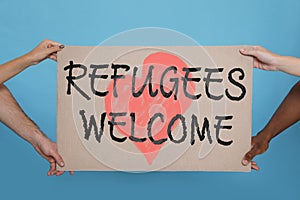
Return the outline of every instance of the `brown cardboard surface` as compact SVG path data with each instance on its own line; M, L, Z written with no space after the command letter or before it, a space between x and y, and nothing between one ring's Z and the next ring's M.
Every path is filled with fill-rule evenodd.
M102 46L88 47L66 46L58 55L57 106L57 136L58 150L66 164L63 170L83 170L108 171L112 170L131 171L152 171L156 170L169 171L250 171L250 166L242 166L241 159L250 147L251 136L252 88L252 59L239 54L240 46L155 46L151 47L133 46ZM144 82L150 66L153 66L152 79L153 92L157 89L157 94L152 97L148 95L149 88L147 84L141 96L135 98L132 94L132 79L135 66L135 77L136 91L142 88ZM124 122L127 124L113 126L112 135L118 138L127 138L121 142L114 140L110 133L111 112L118 113L125 112L124 116L119 116L115 118L117 122ZM118 69L116 75L124 75L124 77L116 80L116 92L118 96L114 96L113 78L114 72L112 65L129 65L128 71L123 68ZM178 91L175 99L174 93L169 97L163 96L160 86L162 79L165 93L171 91L178 82ZM192 134L192 116L196 117L196 121L199 125L200 136L194 131L194 142L191 142ZM152 117L151 136L156 141L167 138L162 144L154 144L148 135L149 122ZM184 92L184 82L188 78L186 92L191 95L202 94L198 99L190 99ZM198 72L190 72L185 79L186 71L182 68L198 68ZM101 115L105 111L107 114L103 122L103 131L101 137ZM145 141L134 141L129 138L132 132L136 138L145 138ZM104 97L94 94L108 90L108 94ZM175 66L178 71L165 71L169 66ZM167 130L173 118L175 122L167 135ZM135 123L131 123L132 119L130 113L135 113ZM67 66L79 64L71 70ZM152 118L156 113L160 113L160 117ZM182 119L174 118L179 113ZM99 75L107 75L106 79ZM164 72L166 78L161 78ZM241 97L244 88L245 95ZM192 78L199 78L195 82Z

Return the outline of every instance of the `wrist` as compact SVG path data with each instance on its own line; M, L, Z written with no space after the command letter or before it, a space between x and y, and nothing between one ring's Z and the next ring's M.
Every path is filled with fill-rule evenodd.
M279 70L280 71L282 67L284 64L283 64L285 59L284 56L279 55L275 55L273 60L272 65L277 69L275 70Z
M278 56L277 59L276 64L280 71L281 70L284 68L293 66L293 58L289 56Z
M264 129L260 131L257 135L259 137L263 139L263 140L268 142L269 143L272 139L274 136L273 132L272 131L265 128Z
M33 130L30 134L30 136L28 140L28 141L31 145L35 147L39 145L44 140L45 136L40 130Z
M34 65L38 63L34 57L31 52L30 52L26 54L21 57L23 59L25 64L26 64L26 65L25 69L26 68L30 66Z

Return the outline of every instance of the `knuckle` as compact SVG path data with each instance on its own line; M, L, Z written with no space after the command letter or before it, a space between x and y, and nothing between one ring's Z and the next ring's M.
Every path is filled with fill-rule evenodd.
M48 151L50 155L54 155L55 153L55 151L51 148L52 149L48 149L50 150Z
M262 48L259 46L254 46L253 51L255 53L256 53Z
M258 46L257 44L256 49L261 49L263 47L259 45Z
M248 153L247 153L245 157L247 158L245 159L252 160L252 153L250 152Z

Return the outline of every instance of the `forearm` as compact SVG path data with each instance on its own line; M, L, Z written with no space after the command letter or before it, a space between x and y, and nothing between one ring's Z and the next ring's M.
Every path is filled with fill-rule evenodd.
M12 95L8 89L2 84L0 84L0 121L2 122L16 133L21 137L30 143L34 146L35 146L38 141L42 138L43 138L43 134L42 133L32 120L25 114Z
M300 81L295 84L274 114L271 119L266 126L261 132L260 134L264 135L264 138L265 136L267 140L270 140L279 134L284 130L300 120Z
M29 55L27 54L24 55L15 59L4 64L0 65L0 84L4 83L6 81L12 77L19 73L25 69L29 66L33 64L31 59Z
M279 70L286 73L297 76L300 76L300 59L295 57L287 56L279 56L277 59L278 70Z

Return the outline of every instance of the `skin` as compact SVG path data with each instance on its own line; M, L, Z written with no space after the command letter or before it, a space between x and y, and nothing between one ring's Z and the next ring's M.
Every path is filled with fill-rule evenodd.
M0 66L0 102L1 100L0 109L0 121L10 128L18 135L25 140L30 143L39 154L45 159L49 162L50 168L48 172L48 176L56 175L57 176L62 175L65 171L60 171L56 169L56 164L62 167L65 165L63 159L58 153L56 144L46 137L33 121L26 115L8 89L3 83L7 80L11 78L16 75L30 66L35 65L48 58L49 58L55 61L57 60L57 52L64 48L64 46L56 42L48 40L44 40L36 47L30 52L20 57L1 65ZM69 173L73 175L74 171Z
M47 138L35 124L23 111L7 88L2 83L16 75L30 66L35 65L48 58L56 61L57 57L57 52L63 48L63 45L49 40L43 40L37 47L27 54L24 55L0 66L0 98L2 103L0 105L0 120L14 131L21 137L30 143L39 154L49 162L50 166L48 175L55 175L59 176L65 172L56 170L56 164L62 167L64 166L63 158L58 154L56 144ZM274 114L270 121L268 123L256 136L252 137L252 147L250 151L246 153L242 161L242 165L247 165L251 162L252 169L259 170L257 163L252 161L255 156L263 153L268 149L270 141L288 127L300 120L300 104L298 103L300 100L300 80L291 90ZM254 60L253 66L260 69L273 71L278 70L293 75L300 76L300 59L298 58L277 55L260 46L254 46L239 50L240 53L246 56L252 56Z
M286 73L297 76L300 76L300 59L298 58L293 57L289 56L283 56L273 53L266 49L260 46L251 46L253 47L248 47L244 49L240 49L240 53L246 56L252 56L253 58L253 67L256 68L269 71L276 71L278 70L283 72Z
M55 61L57 60L57 52L61 50L64 46L56 42L48 40L44 40L36 47L33 50L26 54L4 64L0 65L0 84L4 83L6 81L16 75L30 66L35 65L48 58L49 58Z
M256 136L252 137L252 148L247 152L242 160L242 165L247 165L251 162L251 167L256 170L259 170L257 163L252 161L255 156L264 153L268 148L271 140L287 128L295 123L300 120L300 80L293 87L283 101L267 124ZM252 46L254 47L249 47L240 50L240 53L246 56L252 56L254 60L253 64L254 68L260 68L258 69L273 71L278 70L296 76L300 76L300 59L298 58L286 56L281 56L273 53L262 47L258 46Z

